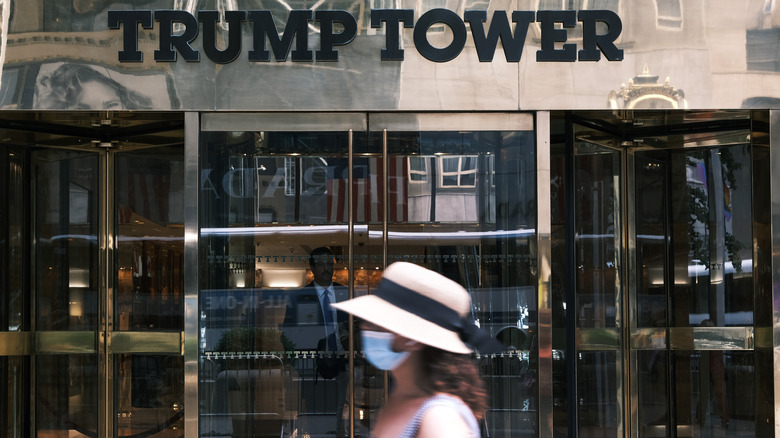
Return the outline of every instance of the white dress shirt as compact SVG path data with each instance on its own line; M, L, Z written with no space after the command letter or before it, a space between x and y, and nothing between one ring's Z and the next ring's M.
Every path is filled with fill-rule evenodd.
M341 352L343 348L340 341L340 337L338 331L338 322L336 309L331 306L331 319L334 323L329 325L325 323L326 319L324 313L326 312L323 301L325 295L327 292L331 304L337 303L333 284L332 283L326 288L314 282L314 286L318 297L323 314L323 323L326 331L325 335L327 339L328 335L335 334L337 350Z

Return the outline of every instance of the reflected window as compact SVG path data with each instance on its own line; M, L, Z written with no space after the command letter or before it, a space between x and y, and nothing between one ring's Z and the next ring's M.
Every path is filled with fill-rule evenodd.
M456 156L452 157L440 157L441 173L440 186L444 188L450 187L454 188L463 187L475 187L476 183L477 161L477 156Z
M420 183L428 181L428 163L429 157L415 157L408 157L409 169L409 183Z
M746 45L747 71L780 71L780 28L776 27L761 29L750 29L746 30Z
M581 10L609 10L614 12L618 12L620 4L619 0L537 0L537 10L541 11L545 10L560 11L570 10L574 11ZM582 25L578 22L574 28L567 29L567 41L574 41L582 39ZM604 23L597 22L597 34L604 34L608 29ZM540 32L540 25L537 21L535 24L537 32Z
M681 29L683 21L682 18L682 6L680 0L656 0L657 24L659 28L670 29Z
M446 9L453 10L452 4L448 4L448 0L417 0L417 4L414 10L417 11L424 11L419 13L421 14L425 11L436 9ZM442 23L434 23L427 31L428 34L441 34L448 31L449 27ZM457 14L462 16L462 9L454 10ZM462 2L456 3L462 5Z

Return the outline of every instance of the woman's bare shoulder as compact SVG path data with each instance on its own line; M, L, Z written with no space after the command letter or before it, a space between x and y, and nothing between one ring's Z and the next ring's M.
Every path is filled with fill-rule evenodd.
M417 437L420 438L438 438L442 437L455 438L474 438L470 427L459 411L454 406L442 404L444 405L434 405L428 408L422 419Z

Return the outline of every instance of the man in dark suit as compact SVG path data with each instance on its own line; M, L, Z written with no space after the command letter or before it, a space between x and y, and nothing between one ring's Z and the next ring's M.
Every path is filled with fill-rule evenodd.
M347 314L332 308L330 304L348 299L348 289L341 285L332 281L334 270L334 256L329 247L319 247L310 252L309 263L315 279L306 286L316 293L319 305L319 314L322 318L322 324L324 328L324 337L318 341L318 350L334 354L339 357L345 357L344 354L348 340ZM346 364L345 360L336 359L332 361L326 360L318 361L318 372L322 377L331 378L342 372Z
M348 329L347 325L348 317L346 313L333 309L330 304L348 299L348 288L333 281L334 263L334 253L327 247L319 247L311 251L309 258L309 265L314 279L303 288L294 292L290 295L284 321L285 328L292 330L297 328L300 332L291 336L299 340L296 344L300 350L314 349L318 340L323 340L323 347L327 347L327 351L338 351L343 353L347 344ZM300 339L307 334L307 339Z
M348 430L343 417L349 380L347 355L348 345L348 315L331 307L332 303L348 300L348 288L333 281L335 256L329 247L319 247L311 251L309 258L309 266L314 277L313 281L291 296L285 318L285 326L288 330L297 331L296 336L308 338L300 347L305 350L316 345L317 352L316 367L317 379L334 379L336 388L336 398L337 436L344 436ZM307 406L306 409L311 409L315 406Z

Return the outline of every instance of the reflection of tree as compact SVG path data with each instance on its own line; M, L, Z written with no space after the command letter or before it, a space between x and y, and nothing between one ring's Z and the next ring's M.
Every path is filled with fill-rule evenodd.
M730 211L730 193L737 188L736 173L743 165L735 160L730 149L724 148L718 150L718 160L707 160L707 152L696 152L687 156L687 165L695 170L702 166L709 170L704 174L703 186L688 185L689 194L688 198L690 215L689 220L689 245L694 259L699 259L706 269L710 269L710 254L712 249L711 240L719 238L711 233L710 226L716 221L723 221L724 212ZM723 237L727 256L737 273L742 272L740 251L745 247L729 230L725 228ZM708 194L710 190L714 196L724 196L722 211L716 211L715 201L711 207ZM720 169L720 178L713 178L715 172L711 169L718 164L712 161L719 161ZM722 187L722 192L716 191L720 183ZM708 180L713 182L708 186Z

